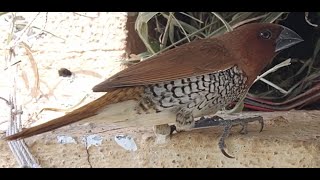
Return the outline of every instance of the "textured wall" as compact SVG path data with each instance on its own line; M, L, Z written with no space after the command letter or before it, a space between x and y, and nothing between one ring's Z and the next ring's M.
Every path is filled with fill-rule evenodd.
M229 159L223 156L216 145L223 128L214 128L198 130L176 134L170 140L162 144L157 144L151 127L141 128L114 129L93 123L80 125L74 124L48 133L25 139L32 153L38 160L42 167L320 167L319 153L320 149L319 119L320 111L292 111L288 112L261 113L265 118L265 128L262 133L258 133L258 124L249 125L249 134L245 135L238 134L239 128L234 128L230 137L226 140L227 152L237 158ZM120 70L120 60L124 60L127 34L125 28L127 13L48 13L46 30L56 36L48 34L39 38L26 39L26 43L30 46L39 71L40 87L41 92L33 98L30 94L34 85L34 76L28 59L22 47L17 49L17 59L21 60L20 67L25 73L29 82L27 87L26 82L20 79L18 96L24 110L23 119L27 119L34 113L38 112L44 107L67 109L78 103L88 92L89 96L82 103L88 102L98 97L102 93L91 93L91 87ZM0 167L17 167L15 160L9 149L6 142L0 140ZM115 139L115 135L125 135L132 138L136 145L126 146L128 150L120 146ZM0 80L0 96L7 97L8 91L8 74L2 73ZM3 131L7 126L5 122L8 108L0 101L0 127ZM63 112L44 112L38 116L39 122L63 115ZM9 29L9 21L5 21L4 17L0 17L0 29L1 37L5 37ZM75 72L74 78L63 78L58 76L58 70L63 67ZM41 13L34 23L37 27L42 27L46 17L46 13ZM38 13L20 13L28 22ZM5 38L2 38L0 48L4 47ZM0 55L3 59L3 48ZM4 66L0 62L0 69ZM118 142L125 139L118 138Z
M53 108L66 109L71 108L85 98L81 105L91 101L104 93L92 93L91 88L108 77L122 69L120 65L121 61L125 59L126 55L125 51L127 34L126 28L127 18L127 13L121 12L75 13L56 13L52 12L46 13L17 13L16 29L15 27L15 40L23 34L20 39L29 47L38 71L38 78L35 76L30 59L25 49L21 44L15 48L16 57L13 61L20 61L19 66L18 89L17 94L18 100L24 111L22 117L26 125L36 120L39 123L62 115L66 112L61 112L45 111L36 117L36 114L43 108ZM7 37L11 30L10 25L12 21L11 12L0 17L0 55L2 63L0 63L0 97L8 98L11 83L8 77L13 76L7 71L2 71L6 66L4 59ZM8 114L8 106L0 100L0 130L4 131L7 127ZM74 74L72 78L65 78L58 75L59 68L66 68L72 71ZM7 159L11 157L3 148L7 148L2 145L0 149L6 156L0 159L1 165L3 167ZM22 33L22 28L30 23L31 30ZM39 29L43 29L47 32L39 35ZM35 89L37 80L39 85ZM11 166L14 164L8 164L7 166Z
M34 92L37 79L33 72L30 61L23 46L16 47L16 61L21 60L19 64L18 95L18 100L23 106L24 113L22 119L29 119L31 116L33 120L39 119L40 122L65 114L62 112L53 112L45 111L36 118L34 113L39 112L43 107L65 109L70 108L77 104L88 94L89 96L85 99L83 103L89 102L103 93L92 93L91 88L108 77L117 72L121 69L120 65L121 61L125 59L125 53L127 33L126 29L127 13L118 13L114 12L110 13L103 12L97 13L41 13L36 17L37 13L17 13L17 16L21 16L26 20L19 20L15 23L20 24L31 22L33 20L32 26L39 28L44 28L48 32L41 36L33 37L38 31L35 27L20 38L31 48L33 57L38 70L39 78L39 86L38 91ZM4 50L7 33L10 32L10 13L0 17L0 31L1 35L0 54L4 60ZM1 72L0 87L0 96L7 98L9 90L10 84L7 72ZM66 68L74 72L73 78L63 78L58 75L59 68ZM0 111L0 123L6 119L7 111ZM2 123L0 129L4 130L7 125ZM1 70L5 67L5 63L0 63ZM6 108L4 103L1 102L1 107ZM17 38L21 33L21 31L16 33Z
M291 112L258 113L265 118L265 128L263 132L258 133L259 128L258 123L250 124L248 128L249 132L246 136L238 133L240 127L235 127L226 142L226 151L231 155L235 156L235 159L229 159L223 156L219 150L217 144L222 131L222 127L197 130L189 132L185 132L173 135L170 140L162 144L155 143L155 137L151 128L132 128L117 130L105 131L109 128L102 125L96 127L94 124L86 125L79 125L75 124L55 131L33 137L26 140L33 154L39 161L42 167L320 167L320 161L319 157L320 147L320 135L319 133L320 123L319 119L320 115L320 111L289 111ZM15 161L11 154L5 142L0 141L0 167L15 167ZM133 151L127 150L116 143L115 138L116 135L125 135L131 137L136 144L137 150ZM93 145L86 149L89 141L84 141L83 138L93 134L96 134L96 140L97 146ZM74 141L70 141L64 145L58 138L62 135L72 137Z

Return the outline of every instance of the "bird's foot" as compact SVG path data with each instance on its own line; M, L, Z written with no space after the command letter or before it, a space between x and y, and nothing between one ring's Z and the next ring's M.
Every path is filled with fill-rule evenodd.
M206 127L219 126L222 120L223 122L224 120L224 119L218 116L214 116L209 118L202 117L197 121L195 121L195 125L194 128L201 128Z
M225 143L225 139L229 136L231 128L234 126L239 125L243 127L240 131L241 134L246 134L248 133L247 128L248 123L251 122L257 121L261 124L260 133L263 129L264 125L263 118L260 116L242 118L238 118L230 120L224 120L223 118L216 116L212 116L214 117L208 118L201 117L200 120L199 120L195 122L195 127L193 128L199 128L217 126L223 126L224 130L221 136L218 144L221 151L226 157L230 158L234 158L234 157L227 154L225 150L224 150L226 146Z

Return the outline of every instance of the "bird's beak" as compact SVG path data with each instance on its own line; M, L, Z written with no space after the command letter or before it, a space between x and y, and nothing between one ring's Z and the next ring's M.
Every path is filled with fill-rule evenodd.
M286 27L282 26L283 30L281 32L279 36L276 40L276 45L275 52L277 52L290 47L294 45L303 41L303 39L296 33L290 29Z

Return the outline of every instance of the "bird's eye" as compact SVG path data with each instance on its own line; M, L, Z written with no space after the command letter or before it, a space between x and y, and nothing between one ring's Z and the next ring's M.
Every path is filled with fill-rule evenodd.
M272 36L272 34L270 30L264 30L260 32L259 35L261 38L266 39L270 39Z

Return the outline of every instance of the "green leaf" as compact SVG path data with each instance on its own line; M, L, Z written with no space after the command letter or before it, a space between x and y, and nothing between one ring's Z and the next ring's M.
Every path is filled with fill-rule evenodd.
M148 22L155 16L160 12L140 12L136 20L135 25L135 29L148 50L149 51L153 54L155 53L155 51L150 45L148 31Z
M243 13L242 13L236 16L236 18L235 18L229 22L229 25L232 26L244 20L249 17L249 16L253 14L252 12L245 12ZM217 35L225 33L227 29L225 28L227 27L223 26L222 27L209 34L208 37L212 37Z
M272 23L280 17L282 16L280 15L282 15L286 12L270 12L272 13L268 13L267 17L262 20L261 22L268 23Z
M172 21L170 21L169 28L169 38L171 43L174 43L175 42L174 37L174 22Z
M219 15L219 13L212 12L212 14L213 14L221 21L222 21L226 28L228 32L234 31L233 30L233 29L229 24L223 17Z
M168 40L168 36L173 36L170 34L173 34L173 28L171 27L172 23L171 24L172 18L172 16L170 16L168 20L167 21L167 22L163 36L162 40L162 44L160 49L164 49L162 48L166 47L167 42Z
M180 20L176 20L178 21L173 21L175 27L176 26L180 28L180 26L181 25L188 34L189 32L189 34L194 32L198 30L198 29ZM169 17L169 16L163 13L160 14L164 15L162 16L168 19ZM179 22L180 24L179 26Z
M200 23L203 23L203 21L201 21L201 20L194 17L188 14L183 12L178 12L196 21Z

